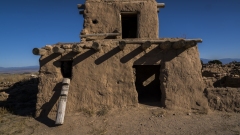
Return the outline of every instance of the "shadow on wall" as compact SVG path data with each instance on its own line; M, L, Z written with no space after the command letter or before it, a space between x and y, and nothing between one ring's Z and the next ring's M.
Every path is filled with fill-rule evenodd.
M33 79L21 81L14 84L10 87L8 89L2 90L0 91L9 94L7 100L3 101L0 101L0 106L1 108L5 108L11 113L15 115L28 116L34 116L36 110L36 106L38 89L38 78L31 78Z
M95 60L95 64L98 65L102 63L108 59L115 55L121 51L119 47L116 47L114 48L105 54Z
M55 123L56 122L48 117L48 116L50 112L54 106L57 102L60 96L61 92L62 83L61 82L57 83L53 90L54 92L54 93L49 101L44 104L43 105L41 108L40 116L35 119L42 123L50 127L52 127L56 126Z
M162 51L158 50L158 46L152 50L141 57L133 63L140 63L144 65L144 67L140 68L137 66L133 66L136 70L136 89L139 95L139 103L155 106L161 106L161 97L166 97L161 94L160 84L161 84L159 79L160 73L160 65L153 65L157 62L162 59L164 54L164 61L169 61L184 51L184 49L176 50ZM41 108L40 117L36 118L36 120L50 127L56 126L54 120L48 118L48 116L54 106L57 102L60 95L61 89L61 81L53 89L54 93L49 101L44 104ZM31 114L32 116L35 112L38 89L38 82L34 86L34 93L33 95L25 93L22 93L23 96L22 100L31 102L30 111L26 111L27 115ZM112 57L116 54L121 51L117 46L105 54L96 59L95 62L96 65L102 64L105 61ZM90 49L85 52L81 54L71 61L71 65L74 66L80 62L84 61L86 59L96 53L96 51ZM134 50L121 58L118 62L126 63L139 54L143 52L141 45ZM50 61L50 58L56 58L58 55L50 55L50 57L45 58L42 67L48 61ZM59 61L55 63L57 66L61 66L61 62ZM18 103L16 103L15 108L25 110L21 108L18 108ZM154 57L149 63L148 59ZM32 97L34 100L27 99ZM27 96L29 98L24 98ZM19 112L15 114L20 114ZM150 77L150 81L148 80ZM12 90L7 90L10 91ZM25 106L28 107L30 106Z

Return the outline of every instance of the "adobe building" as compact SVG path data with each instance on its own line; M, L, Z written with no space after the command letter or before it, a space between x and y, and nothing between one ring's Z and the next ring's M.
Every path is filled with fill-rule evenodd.
M205 86L202 77L201 70L201 66L197 44L203 40L199 39L165 38L159 38L159 20L158 15L159 9L164 7L164 3L158 3L154 0L86 0L86 4L79 4L78 8L83 15L84 19L84 26L80 35L81 41L78 43L59 43L51 45L47 45L42 48L34 48L32 52L36 55L41 55L39 62L40 62L39 80L37 100L36 116L56 115L61 98L66 104L66 114L73 114L83 109L94 110L98 110L104 107L110 108L120 108L132 106L137 106L140 104L163 107L173 110L188 111L207 111L208 107L207 100L203 93ZM68 90L68 94L62 94L64 90ZM65 80L62 84L63 78L68 78L71 80Z

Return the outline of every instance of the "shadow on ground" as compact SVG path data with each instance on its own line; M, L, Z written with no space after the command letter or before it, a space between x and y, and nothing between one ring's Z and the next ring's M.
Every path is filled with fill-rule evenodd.
M0 107L3 108L7 109L9 112L15 115L26 116L32 116L34 117L36 106L37 97L38 89L38 78L32 78L32 79L20 81L15 83L8 88L1 90L0 91L0 92L4 92L9 96L4 100L0 101Z

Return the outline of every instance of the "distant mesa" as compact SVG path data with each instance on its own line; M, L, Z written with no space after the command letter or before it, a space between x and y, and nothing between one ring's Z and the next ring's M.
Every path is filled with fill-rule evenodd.
M25 67L0 67L0 73L27 73L38 72L39 70L39 66L27 66Z

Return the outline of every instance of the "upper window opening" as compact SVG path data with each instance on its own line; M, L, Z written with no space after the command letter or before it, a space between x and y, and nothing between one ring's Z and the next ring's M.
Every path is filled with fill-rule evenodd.
M122 32L122 36L123 40L125 38L137 38L137 32L138 26L137 28L138 24L138 17L137 15L139 14L132 12L134 13L121 13Z

